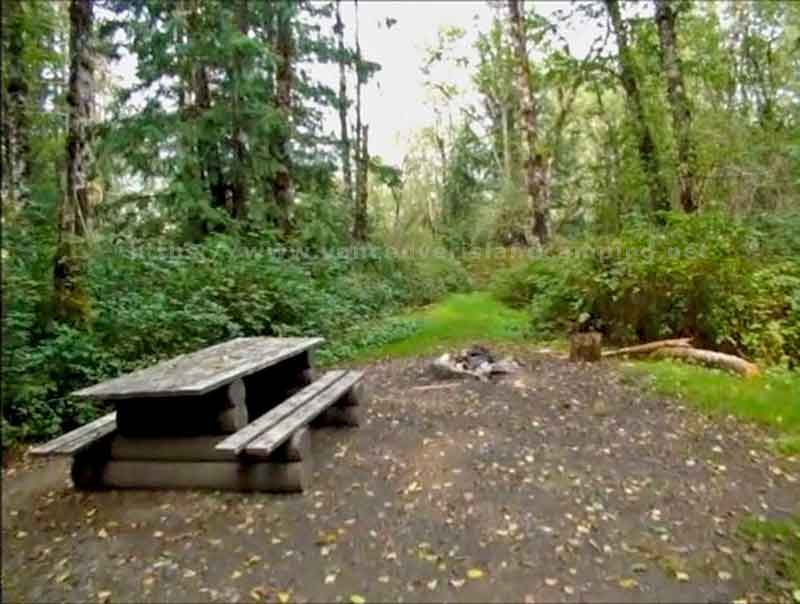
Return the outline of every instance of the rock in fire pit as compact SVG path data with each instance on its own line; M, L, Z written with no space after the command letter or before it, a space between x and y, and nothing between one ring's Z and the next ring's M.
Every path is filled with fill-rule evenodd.
M440 379L459 378L471 376L486 382L492 375L512 373L518 370L520 366L513 358L507 357L498 360L488 349L482 346L475 346L454 355L446 353L434 360L431 365L432 373Z

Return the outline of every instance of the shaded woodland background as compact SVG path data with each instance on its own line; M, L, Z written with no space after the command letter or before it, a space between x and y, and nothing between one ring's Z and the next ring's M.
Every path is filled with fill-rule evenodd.
M797 366L800 347L800 4L792 2L573 2L545 19L531 2L491 2L495 20L476 39L477 63L455 50L467 32L445 27L420 70L440 119L419 132L402 165L391 166L369 151L369 124L362 118L362 88L375 77L388 77L360 46L357 29L344 27L339 2L257 2L253 0L71 0L67 2L4 1L2 9L3 442L46 437L91 418L100 410L65 398L77 387L235 336L319 334L330 339L322 360L344 359L365 346L400 338L416 329L412 322L370 320L477 286L530 313L530 337L560 337L572 330L595 328L616 344L690 334L709 347L790 368ZM432 75L437 64L468 70L481 102L457 103L465 91ZM602 24L587 55L570 54L563 27L581 22ZM136 56L137 82L127 88L114 83L113 70L124 53ZM312 64L336 64L340 75L338 87L315 79ZM324 111L338 114L339 130L324 129ZM386 28L393 25L392 4L386 3Z

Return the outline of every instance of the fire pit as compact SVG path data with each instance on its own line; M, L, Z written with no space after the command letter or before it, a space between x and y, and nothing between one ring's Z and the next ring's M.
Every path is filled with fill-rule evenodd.
M434 360L431 365L432 372L440 379L461 378L470 376L486 382L492 376L512 373L520 369L520 364L511 357L499 359L486 347L477 345L461 351L456 354L446 353Z

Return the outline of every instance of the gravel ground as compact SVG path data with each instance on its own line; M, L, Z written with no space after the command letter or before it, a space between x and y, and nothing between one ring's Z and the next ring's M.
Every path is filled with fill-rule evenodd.
M609 364L575 365L554 356L520 353L525 369L494 382L436 382L426 370L428 359L386 361L367 367L369 400L359 429L321 429L313 434L315 477L311 490L301 495L163 491L74 492L65 462L20 460L4 468L2 577L4 601L61 602L318 601L617 602L775 601L782 582L774 575L773 552L768 545L748 543L735 536L738 522L751 514L780 519L795 510L800 498L800 460L774 456L764 446L763 432L731 419L710 419L676 402L652 396Z

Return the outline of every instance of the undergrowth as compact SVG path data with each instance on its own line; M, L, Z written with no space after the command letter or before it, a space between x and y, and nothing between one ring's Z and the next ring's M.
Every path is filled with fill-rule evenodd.
M738 528L739 535L751 543L769 546L776 559L775 569L777 577L781 580L780 584L772 580L766 587L775 591L790 591L792 599L796 602L800 602L800 513L790 518L782 520L767 520L750 517L741 522Z
M638 375L645 375L646 382L658 393L679 398L709 413L728 414L772 428L777 435L773 444L781 451L790 454L800 453L800 373L778 369L772 369L759 376L747 379L718 370L704 368L665 360L654 362L635 362L627 365L628 371Z
M49 437L90 420L103 409L69 398L68 393L83 387L189 351L240 336L325 336L327 346L320 352L324 360L351 356L359 349L384 345L415 330L414 321L403 320L375 323L375 319L436 300L450 292L469 287L470 277L454 257L442 254L429 258L403 259L384 249L365 249L363 254L341 255L305 254L300 250L275 250L267 241L245 241L229 236L214 236L199 244L174 245L140 242L133 248L98 240L88 266L92 319L84 328L50 320L52 250L43 244L27 246L25 241L17 241L12 255L3 258L3 349L2 382L3 444Z
M738 222L727 215L710 212L694 215L670 214L667 226L655 231L650 224L631 222L616 236L587 236L583 239L554 242L547 254L496 273L491 289L500 300L529 312L537 335L557 335L588 327L603 332L606 343L621 344L690 335L701 346L749 357L770 364L793 366L800 363L800 259L796 251L794 223L767 224Z

